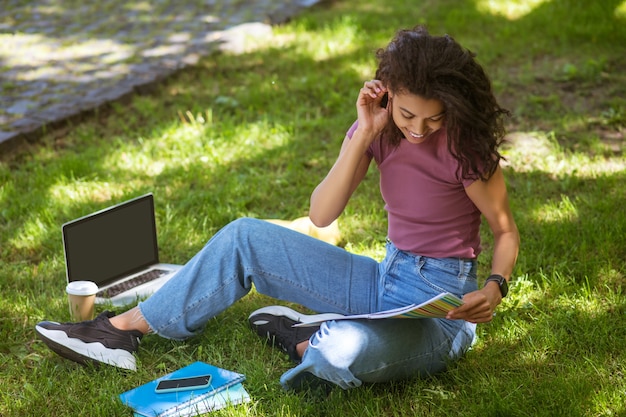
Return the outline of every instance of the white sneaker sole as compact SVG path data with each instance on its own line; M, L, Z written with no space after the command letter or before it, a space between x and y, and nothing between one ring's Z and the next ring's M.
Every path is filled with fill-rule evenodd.
M136 371L136 360L133 354L123 349L115 349L107 348L99 342L90 343L86 343L78 339L68 337L65 332L58 330L50 330L36 325L35 328L42 338L46 340L49 347L57 353L66 358L80 363L84 363L88 360L100 362L127 370Z
M307 315L296 311L290 308L283 306L266 306L251 313L248 318L258 314L269 314L275 316L282 316L298 322L304 325L311 323L316 323L322 321L328 321L344 317L343 315L335 313L327 313Z

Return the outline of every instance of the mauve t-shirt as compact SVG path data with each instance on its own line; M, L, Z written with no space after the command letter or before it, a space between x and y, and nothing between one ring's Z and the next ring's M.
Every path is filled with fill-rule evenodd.
M397 148L379 137L369 146L368 155L376 161L380 174L380 188L388 216L388 237L398 249L425 256L441 258L445 257L474 258L481 252L479 231L481 220L481 213L463 190L477 179L462 179L460 165L447 149L446 128L441 128L420 144L413 144L403 138ZM351 138L357 127L356 121L346 134Z

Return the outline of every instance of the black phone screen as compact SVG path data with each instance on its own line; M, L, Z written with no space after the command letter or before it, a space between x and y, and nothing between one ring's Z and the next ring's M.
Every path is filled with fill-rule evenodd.
M204 375L195 377L175 379L164 380L160 380L156 388L157 391L164 390L181 389L205 386L209 384L211 377L210 375Z
M381 100L380 105L382 108L386 108L388 103L388 93L385 93Z

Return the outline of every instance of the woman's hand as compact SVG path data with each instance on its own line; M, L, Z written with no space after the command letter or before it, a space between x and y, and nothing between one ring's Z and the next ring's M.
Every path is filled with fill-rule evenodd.
M446 317L448 319L458 320L459 319L474 323L481 323L490 322L493 318L496 307L500 304L502 298L498 285L489 285L479 290L468 293L463 297L464 304L450 311Z
M359 129L363 129L367 131L378 133L385 127L389 119L390 104L385 108L380 106L384 96L389 92L380 80L371 80L365 82L363 87L360 90L356 104L358 117L358 122Z

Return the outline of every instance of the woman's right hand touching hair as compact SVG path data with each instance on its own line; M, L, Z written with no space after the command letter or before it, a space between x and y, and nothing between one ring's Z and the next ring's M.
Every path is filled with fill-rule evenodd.
M358 117L358 127L365 131L374 133L376 137L389 122L391 105L389 99L385 107L382 106L383 100L388 94L387 88L383 85L382 81L373 79L365 82L359 93L356 104Z

